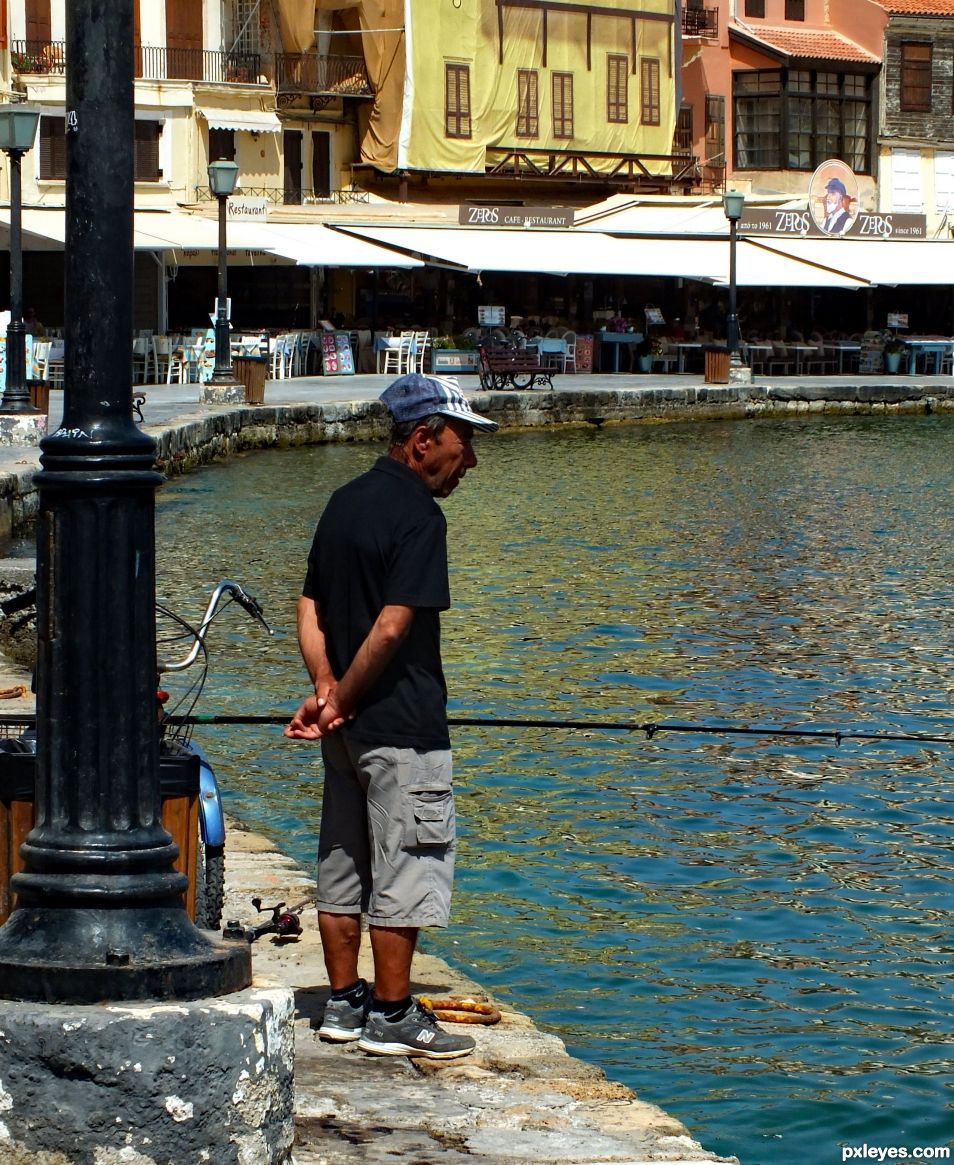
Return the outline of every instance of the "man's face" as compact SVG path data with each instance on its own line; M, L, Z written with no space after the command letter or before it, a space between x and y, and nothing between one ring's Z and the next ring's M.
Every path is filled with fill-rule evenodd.
M830 214L838 210L841 206L841 197L840 193L834 190L829 190L826 195L826 211Z
M446 424L439 436L430 435L427 450L421 465L422 476L433 497L448 497L457 486L467 470L476 466L477 458L472 445L473 427L467 422L453 418L447 418Z

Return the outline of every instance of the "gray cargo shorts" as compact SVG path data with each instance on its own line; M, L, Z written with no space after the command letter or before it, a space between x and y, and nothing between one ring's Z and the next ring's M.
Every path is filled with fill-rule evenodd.
M366 913L369 924L388 927L443 927L448 925L454 866L456 825L450 750L423 751L351 741L339 731L321 739L325 774L318 858L318 911L340 914Z

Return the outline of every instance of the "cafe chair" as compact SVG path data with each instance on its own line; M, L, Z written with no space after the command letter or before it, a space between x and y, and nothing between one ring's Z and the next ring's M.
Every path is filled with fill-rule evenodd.
M413 370L412 361L416 352L415 335L413 331L401 332L398 345L384 349L383 374L390 374L403 375Z
M784 375L790 372L794 364L793 355L786 346L782 342L772 341L772 354L767 361L767 366L769 373L776 371L781 371Z
M152 342L156 379L158 383L186 383L188 379L188 364L183 351L179 344L178 337L168 336L154 336Z
M430 334L426 331L420 331L415 333L414 341L416 348L416 353L412 355L413 370L419 373L424 372L426 354L430 343Z
M575 331L566 331L562 338L565 344L565 349L563 363L563 372L571 371L575 374L577 370L576 363L577 335Z
M64 380L64 368L65 346L64 339L53 339L50 344L41 368L41 379L49 381L51 386L62 388Z
M155 371L152 336L145 336L141 335L133 340L132 355L132 361L133 383L140 384L149 384L154 383L153 378Z
M282 334L274 337L270 353L269 376L270 380L288 379L291 363L291 354L290 347L293 337L289 334Z

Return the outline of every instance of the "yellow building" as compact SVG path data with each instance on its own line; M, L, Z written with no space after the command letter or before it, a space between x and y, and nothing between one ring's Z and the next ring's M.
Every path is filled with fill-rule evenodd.
M478 175L501 179L532 178L574 182L586 179L638 182L671 176L673 135L677 108L678 49L672 0L647 0L639 5L618 0L589 4L538 0L363 0L358 11L364 52L376 99L363 118L361 164L382 174L401 173L405 180L424 175Z

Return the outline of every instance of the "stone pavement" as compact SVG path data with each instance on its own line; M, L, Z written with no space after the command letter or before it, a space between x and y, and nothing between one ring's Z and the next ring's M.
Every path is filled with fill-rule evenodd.
M252 947L255 984L271 979L294 990L297 1010L295 1065L295 1165L522 1165L587 1165L598 1162L632 1165L654 1162L691 1165L737 1160L708 1154L676 1119L606 1077L601 1071L569 1056L561 1040L538 1030L529 1019L435 957L418 953L413 968L412 991L432 996L465 995L494 1003L503 1016L499 1025L459 1027L477 1040L476 1053L460 1061L440 1062L369 1056L353 1046L321 1042L316 1036L328 990L314 910L310 905L301 915L305 933L296 940L259 939ZM232 822L227 838L226 916L252 926L258 919L250 899L260 896L264 905L299 904L315 892L309 876L265 839ZM370 966L366 960L360 972L371 979Z

